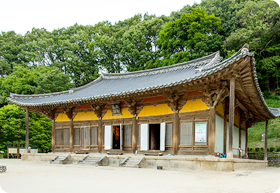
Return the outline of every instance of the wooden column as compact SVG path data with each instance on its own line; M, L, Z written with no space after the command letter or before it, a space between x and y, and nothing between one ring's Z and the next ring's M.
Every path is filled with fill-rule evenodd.
M224 129L223 144L223 153L226 154L227 140L227 114L228 110L226 110L227 106L225 103L224 108ZM226 99L225 102L226 104Z
M235 76L233 75L230 79L230 93L229 100L230 98L229 105L229 142L227 158L233 158L233 152L232 148L233 142L233 138L234 120L234 116L235 98Z
M74 136L73 123L73 115L72 118L70 120L69 137L69 151L72 152L73 152L73 140Z
M138 141L137 143L138 137L138 129L137 124L136 115L133 115L132 122L132 152L135 153L137 149L137 147Z
M53 119L52 122L52 152L55 152L55 119Z
M26 109L26 132L25 143L26 141L25 148L25 153L28 153L29 141L29 111L27 107Z
M100 116L98 119L98 152L101 153L103 148L103 130L102 123L102 119Z
M268 120L266 120L265 136L265 147L264 145L265 150L264 153L265 151L264 156L264 161L267 161L268 156L267 155L267 143L268 135L267 137L268 133Z
M241 120L239 120L239 149L241 149ZM239 151L239 158L241 158L242 154L241 155L241 151Z
M172 143L173 153L174 155L178 153L179 143L179 123L180 125L179 120L179 115L178 111L175 111L174 113L173 126L172 139Z
M245 159L248 152L247 142L248 138L248 133L247 129L248 131L247 122L246 124L246 132L245 136L246 134L245 138L246 136L245 143L245 153L246 151L245 157Z
M214 155L215 149L215 120L216 112L215 107L210 107L210 111L209 124L209 128L208 141L209 153L210 155Z

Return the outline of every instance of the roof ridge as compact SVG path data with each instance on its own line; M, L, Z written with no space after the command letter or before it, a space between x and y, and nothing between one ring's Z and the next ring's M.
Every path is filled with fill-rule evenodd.
M183 67L181 66L190 67L192 63L194 65L199 65L200 63L201 62L209 60L214 58L219 51L218 51L204 57L180 63L170 65L166 66L149 69L137 71L121 73L104 73L104 79L115 79L119 77L122 78L127 77L144 76L144 75L157 73L175 70L178 68Z

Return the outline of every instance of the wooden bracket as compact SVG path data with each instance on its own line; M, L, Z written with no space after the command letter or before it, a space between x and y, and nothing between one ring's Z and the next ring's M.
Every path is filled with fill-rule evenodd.
M209 85L208 87L209 88L202 91L203 93L203 94L207 97L202 99L209 108L214 108L218 105L228 96L229 96L229 91L227 87L223 85L221 85L216 90L212 90Z
M137 116L143 108L143 105L140 106L140 102L141 104L142 100L137 100L129 98L127 99L125 99L124 102L126 103L128 110L132 116Z
M51 120L55 120L57 118L58 114L56 112L57 108L52 108L48 109L44 108L45 109L39 109L35 110L37 109L32 109L32 111L47 117L47 118Z
M72 120L74 119L77 113L78 112L74 112L74 111L76 107L63 107L62 110L62 112L66 114L69 119Z
M98 118L98 119L102 119L105 114L107 111L104 111L104 109L106 105L105 103L98 103L90 105L91 108L94 112Z
M179 93L172 91L171 92L167 92L163 93L163 96L167 98L168 102L168 106L170 107L173 112L179 112L185 104L186 103L186 99L185 101L182 101L182 98L188 93L184 92L186 93Z

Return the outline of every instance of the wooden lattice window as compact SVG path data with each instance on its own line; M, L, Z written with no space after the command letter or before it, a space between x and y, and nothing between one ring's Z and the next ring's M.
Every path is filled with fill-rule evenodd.
M74 131L74 145L80 145L80 128L75 128Z
M165 145L168 146L172 146L172 128L173 124L171 123L167 123L166 126L166 132Z
M65 146L69 146L69 129L63 129L63 145Z
M192 145L192 122L182 122L180 126L180 145Z
M69 128L65 128L63 129L56 129L55 134L56 135L55 140L56 145L59 146L63 145L65 146L69 146Z
M91 127L91 145L97 145L98 144L97 140L98 142L98 127Z
M131 145L131 125L124 125L124 135L123 133L124 137L124 145L127 146Z
M60 129L56 129L55 132L55 145L59 146L62 145L62 131L64 130Z

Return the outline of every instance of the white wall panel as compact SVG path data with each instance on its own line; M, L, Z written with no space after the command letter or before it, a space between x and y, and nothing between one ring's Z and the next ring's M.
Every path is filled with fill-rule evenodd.
M237 149L239 148L239 128L235 127L234 126L233 137L233 148L234 148ZM235 150L233 149L233 154L235 155L239 155L239 151L237 150Z
M215 131L215 152L223 153L223 141L224 125L224 120L220 117L216 115L216 117L215 122L216 120L215 128L216 126Z
M242 156L245 155L245 150L244 152L245 148L246 136L246 131L242 130L241 131L241 148L243 151L242 152Z

